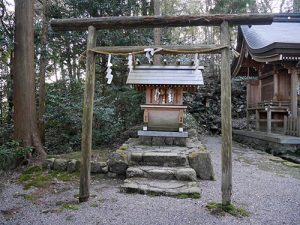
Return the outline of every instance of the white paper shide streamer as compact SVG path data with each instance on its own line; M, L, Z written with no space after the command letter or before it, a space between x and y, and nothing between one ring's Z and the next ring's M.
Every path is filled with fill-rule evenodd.
M144 49L144 52L146 52L146 57L148 60L150 64L153 60L152 58L156 52L158 52L162 50L162 48L156 48L158 49L151 48L148 48Z
M106 77L108 80L107 79L107 84L111 84L113 77L112 73L112 69L111 68L113 64L111 62L111 55L110 53L108 57L107 68L106 73Z
M133 58L132 53L129 53L128 56L128 65L127 63L129 71L130 72L132 72L133 68Z
M200 77L201 80L203 80L203 77L202 72L199 68L199 62L198 53L196 53L194 58L195 70L195 74L199 77Z

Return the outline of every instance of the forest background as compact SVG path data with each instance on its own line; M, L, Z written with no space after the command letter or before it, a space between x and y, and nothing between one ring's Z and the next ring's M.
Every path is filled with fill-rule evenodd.
M38 133L45 150L49 154L59 154L79 150L81 139L81 124L82 108L85 74L85 63L79 59L86 48L87 32L53 32L49 27L49 21L53 18L103 17L114 16L141 16L154 15L154 5L158 6L161 15L197 15L207 13L274 13L299 12L300 0L160 0L159 4L153 0L37 0L34 4L34 20L35 90L36 98L28 103L36 106ZM127 58L112 56L114 78L111 85L106 84L105 74L108 55L98 55L96 61L96 79L93 130L93 148L105 145L113 148L128 138L135 136L142 123L142 112L139 105L144 102L144 94L134 90L126 84L127 72ZM0 170L7 167L10 161L31 151L33 146L16 139L15 133L18 128L13 115L20 112L16 112L13 99L14 93L14 60L15 25L14 2L10 0L0 0ZM204 66L204 79L205 85L196 93L186 93L184 99L188 109L186 126L195 128L201 133L220 133L220 57L216 55L200 55L200 64ZM162 28L160 43L165 45L219 44L219 29L212 27L186 27L184 28ZM97 46L115 46L154 45L153 29L133 29L109 31L105 30L97 31ZM246 107L245 102L245 81L252 78L233 77L232 82L232 105L233 126L240 129L245 126ZM190 63L194 56L184 55L163 56L171 65L179 58L183 64ZM236 30L232 30L232 45L234 48L236 37ZM144 63L148 62L145 57L141 55L140 60Z

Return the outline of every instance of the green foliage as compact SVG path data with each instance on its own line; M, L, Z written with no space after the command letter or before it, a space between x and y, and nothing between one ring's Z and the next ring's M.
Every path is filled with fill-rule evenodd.
M255 0L216 0L215 6L211 11L211 13L245 13L247 12L247 8L252 9L255 5L256 4Z
M209 202L206 207L212 214L220 216L225 216L226 213L236 217L249 217L250 215L248 211L242 208L239 208L235 206L232 204L227 205L223 205L222 203L213 202Z
M83 92L84 84L80 81L70 84L67 90L58 83L49 84L47 88L48 89L47 100L46 104L47 108L45 117L46 131L46 146L51 154L55 154L60 153L64 153L80 149L81 132L81 128ZM103 87L97 81L95 96L93 122L93 147L110 143L124 131L137 124L141 123L142 117L142 113L140 109L140 105L143 99L143 93L138 92L128 87L123 87L119 88L107 86L103 94Z
M6 170L17 165L19 161L23 159L25 155L32 152L32 148L30 147L25 147L21 146L21 143L15 140L11 140L0 146L0 170Z

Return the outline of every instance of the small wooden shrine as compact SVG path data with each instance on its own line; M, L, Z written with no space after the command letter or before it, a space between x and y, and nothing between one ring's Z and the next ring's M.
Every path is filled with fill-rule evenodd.
M194 66L186 66L148 65L144 66L137 66L128 74L127 84L133 85L135 89L145 92L146 98L146 104L141 105L141 107L144 111L143 123L144 121L143 131L184 132L184 119L187 106L183 106L183 93L186 92L196 91L199 85L203 85L203 79L201 70L204 67Z
M296 135L296 129L300 135L297 119L298 113L300 62L300 31L299 14L291 14L286 15L277 15L274 20L277 21L270 25L256 26L242 26L239 28L237 50L240 52L240 56L234 60L232 68L233 76L245 76L249 79L247 87L247 105L248 125L253 121L257 130L266 131L269 133L274 132L289 134L289 130L293 130L291 134Z

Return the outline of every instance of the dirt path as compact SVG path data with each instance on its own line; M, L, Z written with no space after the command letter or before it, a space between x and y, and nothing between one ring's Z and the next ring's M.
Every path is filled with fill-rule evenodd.
M205 137L203 142L208 148L212 155L216 177L216 181L201 181L202 195L201 199L180 199L164 197L155 197L120 193L118 188L122 181L93 176L92 193L91 201L78 205L75 198L78 193L78 182L53 182L49 187L42 189L31 188L25 192L17 180L18 173L10 174L0 178L0 224L31 224L61 225L66 224L134 224L138 225L195 224L267 224L275 225L280 224L299 224L300 218L300 168L295 168L285 165L283 161L268 154L235 144L233 150L233 203L250 211L250 217L242 218L236 218L229 215L222 217L213 216L204 207L210 201L221 201L221 195L221 160L221 141L219 137Z

